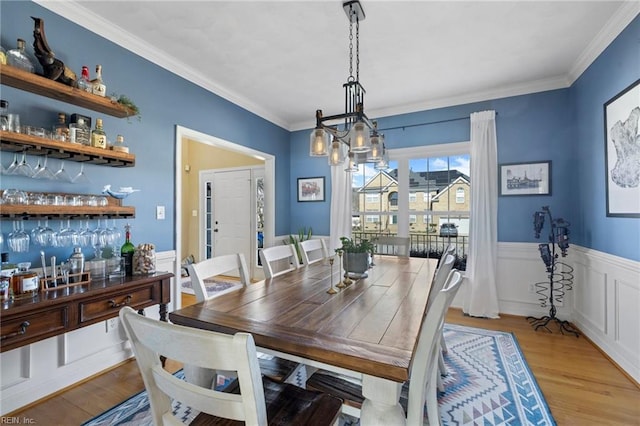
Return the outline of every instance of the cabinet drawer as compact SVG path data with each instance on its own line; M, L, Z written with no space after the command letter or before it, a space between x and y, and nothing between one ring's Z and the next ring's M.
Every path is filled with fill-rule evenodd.
M69 315L67 306L60 306L55 308L31 313L19 316L9 318L3 317L0 325L1 335L1 343L3 351L52 336L62 333L68 326L68 322Z
M122 307L129 306L135 309L141 309L156 304L160 303L160 299L159 282L151 283L147 286L117 293L97 299L80 302L79 307L79 325L84 326L91 323L116 317Z

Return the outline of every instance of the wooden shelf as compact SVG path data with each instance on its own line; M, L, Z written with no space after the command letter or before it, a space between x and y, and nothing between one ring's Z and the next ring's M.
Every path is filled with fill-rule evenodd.
M111 101L110 97L103 97L86 92L77 88L71 87L35 74L30 73L8 65L2 65L0 68L0 80L1 84L9 86L39 95L99 112L119 118L131 117L135 115L130 109L116 102Z
M114 167L133 167L135 164L135 155L128 153L124 153L76 144L49 139L18 133L4 131L0 131L0 150L7 152L23 152L25 149L27 154L40 156L47 155L52 158L62 159L71 161L102 165Z
M135 207L122 205L122 200L107 196L107 206L70 206L42 205L4 204L0 205L0 216L3 218L15 219L46 218L44 217L61 219L98 218L104 217L111 218L131 218L135 217ZM63 196L67 195L86 196L106 196L103 194L80 194L54 193ZM0 190L0 197L4 191Z

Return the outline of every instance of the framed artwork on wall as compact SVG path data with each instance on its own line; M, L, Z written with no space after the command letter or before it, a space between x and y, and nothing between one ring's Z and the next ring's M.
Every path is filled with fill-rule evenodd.
M499 196L521 196L544 195L551 195L551 161L544 161L540 162L516 163L500 164L499 169Z
M604 104L605 154L606 176L606 215L616 217L640 217L640 136L638 129L640 114L640 78Z
M306 178L297 178L297 202L312 202L325 201L325 177L306 177Z

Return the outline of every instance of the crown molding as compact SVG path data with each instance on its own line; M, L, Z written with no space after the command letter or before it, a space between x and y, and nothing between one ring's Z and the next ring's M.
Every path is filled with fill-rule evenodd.
M551 78L516 84L458 96L447 97L393 107L376 109L366 109L367 116L371 119L378 119L382 117L386 117L428 110L467 104L498 99L503 98L570 87L570 83L565 75ZM296 123L290 127L292 131L310 129L315 126L315 122L310 119L308 121Z
M187 80L220 97L285 129L289 130L288 123L280 117L274 115L269 111L241 96L228 90L214 81L178 62L174 58L150 44L129 33L124 29L107 21L75 1L65 1L33 0L39 5L71 21L137 55Z
M635 0L625 1L608 21L578 58L568 73L568 79L572 85L582 74L613 41L631 22L640 12L640 2Z

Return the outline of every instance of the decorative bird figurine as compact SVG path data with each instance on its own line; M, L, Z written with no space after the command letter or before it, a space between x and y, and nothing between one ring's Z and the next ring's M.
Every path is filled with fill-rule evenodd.
M45 77L65 84L71 86L75 84L78 76L60 60L55 58L55 54L48 44L46 38L44 31L44 22L41 18L31 17L34 21L34 41L33 46L35 55L42 66Z
M105 185L103 191L101 192L117 199L123 199L127 197L132 193L134 192L138 192L141 190L135 189L131 187L120 187L119 191L112 191L111 189L111 185Z

